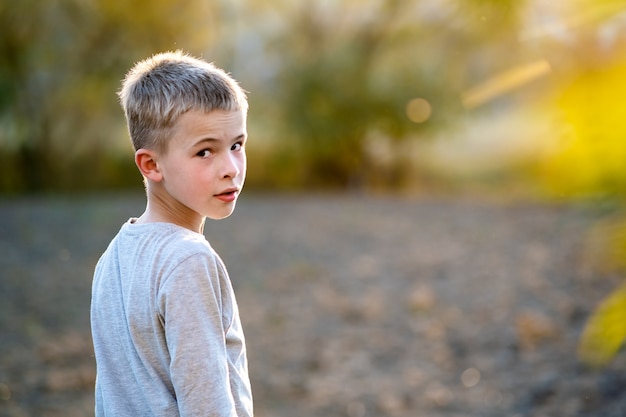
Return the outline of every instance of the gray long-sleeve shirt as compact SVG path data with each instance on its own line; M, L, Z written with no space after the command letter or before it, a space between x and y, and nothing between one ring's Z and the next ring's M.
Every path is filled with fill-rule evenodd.
M245 342L233 289L223 263L202 235L172 224L164 223L134 224L130 221L124 224L96 265L92 289L91 316L92 333L97 366L95 417L192 416L247 417L253 415Z

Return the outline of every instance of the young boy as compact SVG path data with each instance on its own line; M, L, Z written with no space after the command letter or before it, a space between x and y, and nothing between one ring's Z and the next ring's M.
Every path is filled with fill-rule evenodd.
M132 417L155 416L252 416L252 398L249 380L245 343L233 289L223 263L202 234L205 218L221 219L231 215L244 183L246 168L245 156L247 103L245 93L231 77L211 64L178 52L156 55L135 65L126 76L119 95L135 152L135 162L144 179L148 203L143 214L125 223L98 262L93 279L91 310L91 325L97 368L95 395L95 416Z

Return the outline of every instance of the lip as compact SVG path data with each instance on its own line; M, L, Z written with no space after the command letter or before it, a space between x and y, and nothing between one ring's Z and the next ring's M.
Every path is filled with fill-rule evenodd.
M215 195L215 197L225 202L230 202L234 201L237 197L239 192L239 188L229 188Z

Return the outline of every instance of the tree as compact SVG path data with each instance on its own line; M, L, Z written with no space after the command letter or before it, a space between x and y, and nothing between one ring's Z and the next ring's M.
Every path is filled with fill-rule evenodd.
M181 4L164 0L127 2L63 0L38 1L3 2L0 6L0 24L3 28L3 35L0 39L0 93L0 179L0 189L17 191L53 188L75 188L109 181L121 182L125 180L107 157L111 150L128 145L115 92L124 73L136 60L165 49L181 48L194 53L204 52L215 38L212 23L220 10L216 7L212 9L205 2L198 0Z
M475 0L443 5L421 2L390 1L386 2L343 1L330 4L303 2L281 6L285 16L279 29L268 42L268 52L279 64L279 70L273 84L281 124L279 148L285 151L278 157L297 182L315 186L345 187L381 184L388 186L400 185L406 179L411 163L404 145L427 131L446 125L461 111L459 96L477 59L472 56L487 44L499 44L504 39L514 38L515 2L492 2ZM418 97L429 107L429 114L416 125L407 116L407 104ZM381 158L371 146L373 136L390 144L393 162L389 164L381 163ZM499 32L510 31L512 35L493 38L494 32L485 30L485 24L478 16L488 16L490 29L495 27ZM480 8L481 13L473 20L463 20L467 7ZM481 64L497 62L497 50L490 57L481 52ZM284 153L292 154L291 160Z

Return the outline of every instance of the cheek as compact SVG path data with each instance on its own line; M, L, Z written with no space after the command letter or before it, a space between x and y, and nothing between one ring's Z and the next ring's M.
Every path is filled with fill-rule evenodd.
M187 193L197 188L199 184L205 182L208 175L205 171L194 169L190 166L182 166L177 167L175 172L171 173L170 184L182 193Z
M242 173L242 177L244 177L245 178L247 170L247 158L245 154L244 154L242 158L240 168L240 172Z

